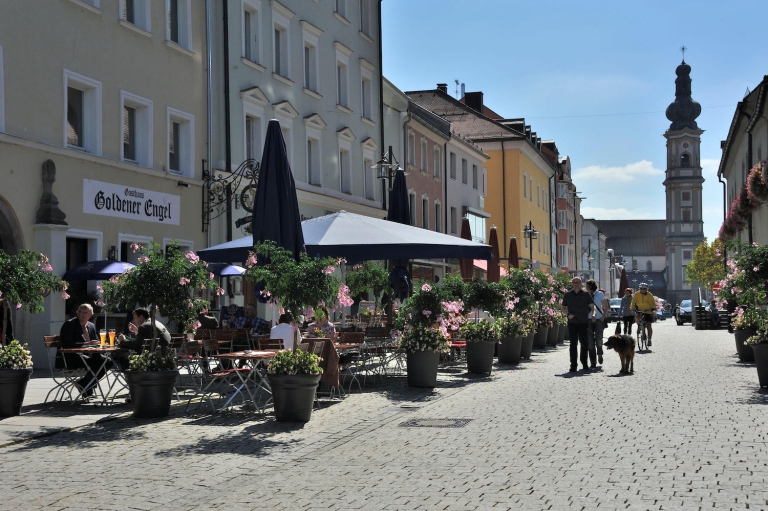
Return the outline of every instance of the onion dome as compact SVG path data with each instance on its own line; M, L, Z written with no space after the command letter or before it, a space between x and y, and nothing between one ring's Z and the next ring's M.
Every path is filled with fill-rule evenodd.
M670 130L673 131L680 130L685 128L698 129L695 119L701 114L701 105L692 99L691 94L691 83L692 81L690 77L691 67L683 61L676 69L676 73L677 77L675 81L676 86L675 101L670 104L666 110L666 117L671 121Z

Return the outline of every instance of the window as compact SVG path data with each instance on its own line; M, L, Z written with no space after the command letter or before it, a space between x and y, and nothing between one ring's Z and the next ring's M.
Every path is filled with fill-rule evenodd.
M428 146L426 139L422 135L421 139L421 143L420 166L420 170L425 173L428 172L428 160L427 156Z
M167 170L173 172L182 174L190 177L194 175L194 116L172 108L167 108L168 137L167 157Z
M353 53L350 49L340 43L336 42L336 73L337 95L337 105L347 108L349 107L349 90L348 85L349 81L348 70L349 56Z
M121 90L122 122L122 134L123 142L121 159L133 162L145 167L153 167L153 105L152 101Z
M272 2L273 30L273 73L279 76L290 79L290 57L291 53L289 32L290 28L290 19L293 17L294 13L277 2Z
M347 0L334 0L334 12L345 18L347 17L347 13L346 4Z
M307 136L307 151L306 155L307 163L307 178L309 183L318 185L322 184L320 172L321 167L320 148L320 140Z
M243 0L243 20L242 31L243 35L242 46L242 57L252 62L258 63L262 63L261 26L260 20L261 6L260 0Z
M363 160L363 172L365 184L365 198L371 200L375 200L375 182L374 171L376 170L369 168L374 164L373 153L363 150L364 157Z
M566 185L561 183L559 183L557 188L558 198L565 198L566 194Z
M415 165L415 137L414 133L410 130L408 130L408 164Z
M682 221L685 222L691 222L691 209L685 208L683 209L682 210Z
M562 244L558 246L559 248L559 265L562 267L567 267L569 266L568 261L568 254L569 252L567 248L567 245L562 245Z
M455 180L457 178L456 173L457 172L456 165L456 154L454 153L450 153L450 159L449 157L450 163L450 178Z
M566 212L564 211L558 211L558 226L557 224L558 229L565 229L567 226Z
M482 172L482 188L481 192L484 197L487 194L486 181L487 170L484 168Z
M464 184L468 184L468 163L466 159L462 159L461 161L462 183Z
M683 202L690 202L691 200L691 192L689 191L685 191L681 192L681 198Z
M451 226L450 224L451 234L457 234L457 210L455 207L451 207L450 210L450 218Z
M343 193L352 194L351 155L352 143L354 137L348 128L338 133L339 155L339 163L340 191Z
M102 88L101 83L81 75L65 70L64 75L65 95L64 146L83 150L97 155L101 155L102 127L102 109L101 104Z
M304 48L304 54L303 58L304 68L304 88L314 92L318 92L318 78L319 64L318 51L319 37L323 32L307 22L302 20Z
M261 119L253 115L246 114L245 121L245 158L248 159L260 160L261 158L260 150L262 145L261 142Z
M523 178L523 188L524 198L527 198L528 196L528 191L527 182L528 178L527 177L527 173L524 173Z
M692 259L692 250L683 250L683 258L684 260L688 260Z
M362 118L370 120L372 119L373 106L373 92L372 90L374 66L364 59L360 59L361 81Z
M537 206L541 207L541 191L540 186L537 182Z
M441 151L439 147L435 144L433 152L433 173L435 178L441 178L442 173L441 172Z
M411 225L415 226L416 210L416 197L414 193L409 193L409 201L410 221L410 225Z
M370 37L371 32L370 28L371 22L371 17L370 0L359 0L360 24L360 32Z
M690 155L686 153L683 153L681 157L681 167L690 167Z
M294 133L293 128L294 120L298 115L298 111L287 101L282 101L272 105L273 107L274 116L279 122L286 146L286 150L289 162L292 167L292 171L296 171L298 167L295 167L295 162L293 158L293 150L294 144L293 135ZM298 146L301 148L303 144L303 139Z
M429 202L428 198L422 198L422 228L429 229Z
M166 16L167 20L166 35L166 39L186 49L191 50L191 9L190 0L166 0Z
M122 20L132 24L148 32L151 32L150 17L150 0L121 0L121 6L120 15Z
M533 195L532 188L532 177L529 177L529 199L532 204L533 200L532 202Z
M651 260L647 260L646 265L646 271L649 272L653 271L653 267L652 262Z
M478 189L479 176L478 175L478 169L477 165L473 165L472 168L472 183L473 189Z
M441 210L441 206L439 202L435 200L435 209L434 207L435 213L435 219L434 223L435 231L437 232L441 232L441 217L442 219Z

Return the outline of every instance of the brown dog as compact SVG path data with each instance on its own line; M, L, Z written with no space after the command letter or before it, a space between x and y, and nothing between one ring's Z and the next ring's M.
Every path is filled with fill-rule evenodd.
M610 336L604 344L605 349L613 349L619 354L621 362L621 373L633 373L633 362L635 351L636 340L632 337L628 335L618 334Z

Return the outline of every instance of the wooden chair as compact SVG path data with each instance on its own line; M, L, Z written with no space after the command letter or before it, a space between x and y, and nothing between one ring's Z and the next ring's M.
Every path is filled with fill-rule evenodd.
M309 347L309 343L300 343L298 346L298 350L307 352Z
M47 358L51 377L54 383L54 387L48 392L44 401L47 402L51 394L54 393L53 400L59 400L65 396L71 401L73 398L72 391L77 397L79 390L75 388L75 382L85 375L86 370L78 368L67 368L66 359L60 349L62 346L59 334L54 336L44 336L44 343L47 350Z
M258 339L258 350L284 350L284 340L280 338L276 339Z

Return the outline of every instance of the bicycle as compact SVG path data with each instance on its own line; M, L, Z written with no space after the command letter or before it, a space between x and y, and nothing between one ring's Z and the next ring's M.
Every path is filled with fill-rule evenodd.
M648 349L647 322L646 324L645 314L652 314L655 312L652 310L646 310L642 311L638 311L639 317L637 332L638 332L638 351L644 351Z

